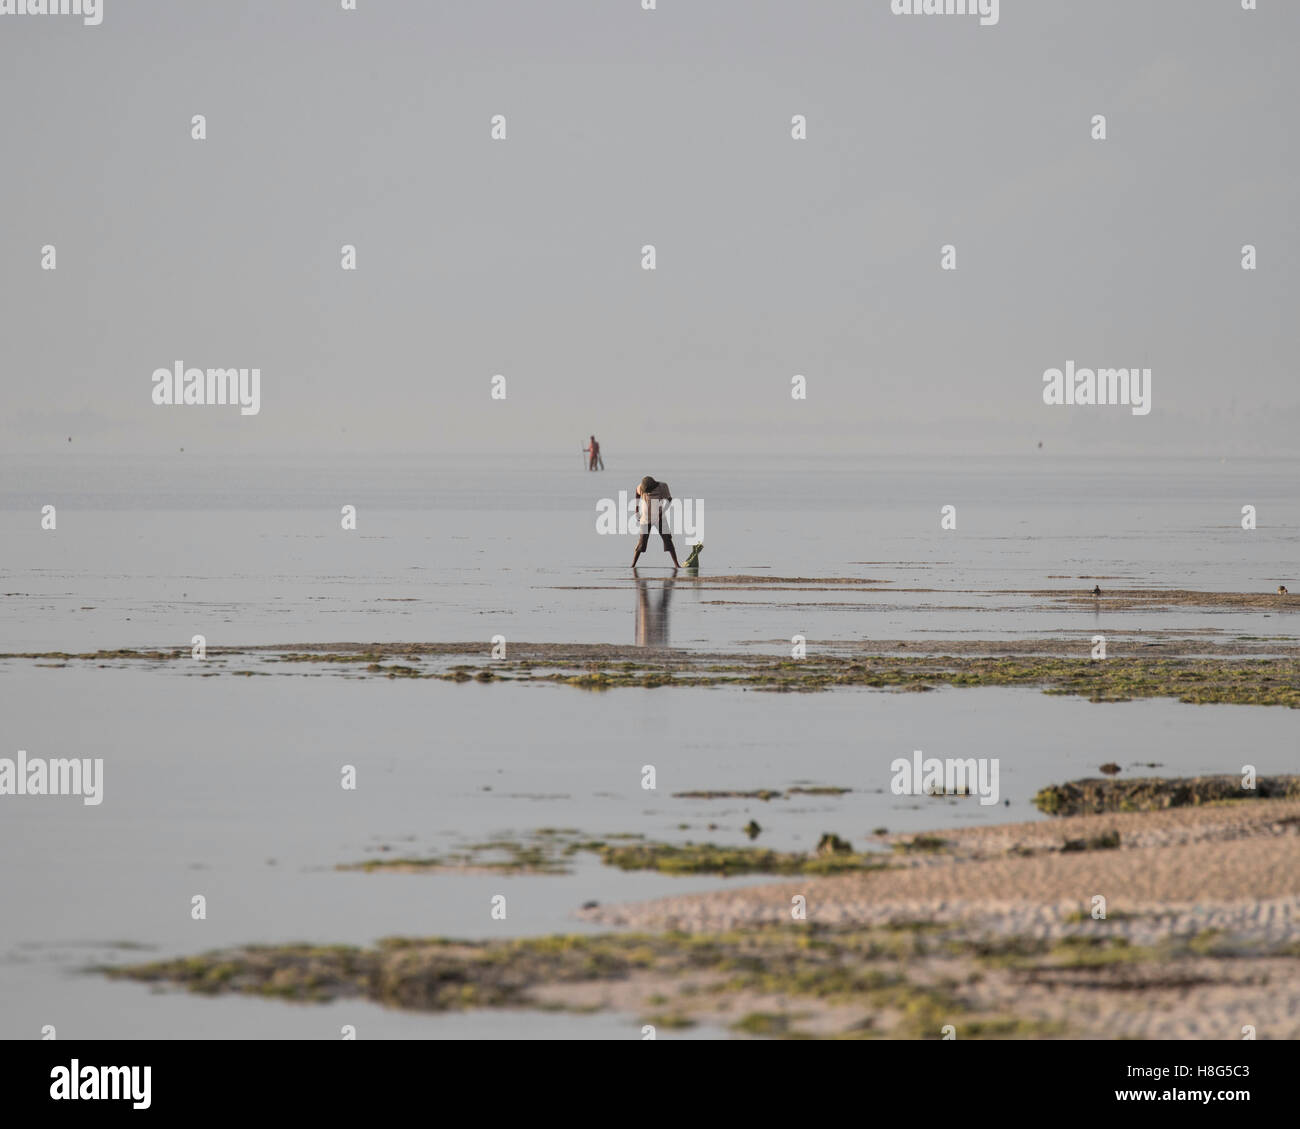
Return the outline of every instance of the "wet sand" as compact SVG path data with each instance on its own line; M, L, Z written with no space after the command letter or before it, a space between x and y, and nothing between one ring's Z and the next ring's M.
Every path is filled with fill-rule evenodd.
M470 943L440 939L390 939L374 949L303 945L248 948L107 970L114 977L179 984L201 994L246 993L305 1001L363 997L414 1010L503 1007L586 1012L613 1009L670 1031L703 1024L746 1036L864 1038L1243 1038L1300 1038L1300 800L1252 800L1148 813L1120 813L942 832L951 849L904 867L835 878L814 878L581 911L580 917L637 932ZM1065 843L1117 832L1120 846L1103 850L1066 851ZM800 898L807 917L791 915Z
M748 650L737 653L587 644L508 643L504 658L482 643L352 643L210 648L202 661L185 649L0 654L0 660L28 660L55 668L79 662L168 664L191 677L322 674L485 683L506 681L560 684L593 691L632 687L725 687L768 692L814 692L853 687L922 693L936 687L1025 686L1102 702L1164 697L1186 702L1300 707L1300 646L1272 638L1240 637L1227 641L1147 634L1139 638L1112 637L1105 658L1094 658L1090 637L1038 639L1026 646L992 640L915 644L904 641L823 645L808 640L804 656L795 658Z
M879 924L900 920L961 921L970 916L999 919L1004 931L1060 925L1070 915L1089 908L1094 894L1106 896L1110 911L1148 914L1186 905L1235 904L1250 919L1252 902L1288 898L1300 908L1300 799L1243 801L1154 812L1105 813L1014 824L932 832L948 846L908 867L740 889L711 895L686 895L625 907L603 907L581 912L581 918L617 926L695 931L731 929L787 921L791 897L800 893L808 899L808 920L829 924ZM1116 831L1121 845L1115 849L1064 850L1066 843L1092 840ZM1300 940L1300 915L1291 925ZM913 836L897 836L886 840L903 842Z
M1300 593L1254 592L1224 592L1148 587L1103 589L1100 596L1093 595L1092 585L1108 578L1079 577L1090 586L1077 588L985 589L900 587L888 580L866 577L787 577L744 574L698 576L690 569L672 575L672 583L698 591L733 591L850 592L855 591L887 593L893 596L960 596L1005 597L1044 601L1046 606L1069 606L1111 611L1158 610L1168 608L1202 609L1209 611L1235 610L1300 611ZM557 591L609 590L627 586L619 583L548 586ZM949 604L917 600L910 604L920 610L953 607ZM1001 609L985 604L961 607L970 611L997 611Z

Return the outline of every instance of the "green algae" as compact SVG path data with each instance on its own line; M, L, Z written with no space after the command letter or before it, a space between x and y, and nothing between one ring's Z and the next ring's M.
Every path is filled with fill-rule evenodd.
M1036 1039L1061 1037L1067 1033L1067 1025L1060 1021L1050 1020L1032 1020L1014 1016L999 1016L987 1019L972 1020L956 1026L957 1037L976 1039Z
M1239 775L1184 778L1136 778L1123 781L1111 778L1088 778L1045 787L1035 795L1034 801L1039 810L1050 815L1068 815L1150 811L1233 801L1280 798L1300 798L1300 775L1257 777L1254 788L1245 788Z
M668 874L704 874L733 875L757 873L779 875L826 875L882 869L888 865L879 856L856 853L851 851L809 855L801 852L786 852L754 847L725 847L712 844L684 844L645 843L629 846L605 846L600 853L603 862L627 871L650 870Z
M641 1023L652 1025L658 1029L675 1030L688 1029L697 1026L697 1020L685 1014L678 1012L671 1012L667 1013L657 1013L644 1018Z
M790 1030L791 1017L783 1013L757 1012L750 1012L729 1026L733 1030L750 1036L781 1036L788 1035Z
M948 849L950 845L949 841L934 836L922 835L917 835L905 840L896 841L892 845L892 849L902 853L922 853L931 854L943 852Z
M425 671L394 659L480 653L481 644L418 644L382 644L314 650L259 648L209 650L209 657L263 653L267 665L339 664L360 675L462 682L524 681L557 683L590 690L636 687L740 687L757 691L810 692L852 687L921 692L938 687L1033 686L1048 694L1082 696L1093 702L1120 702L1160 696L1191 704L1254 704L1300 708L1300 660L1293 655L1257 657L1230 652L1210 657L1189 654L1173 656L1119 655L1101 661L1050 654L932 654L821 655L797 661L775 656L750 656L729 661L683 651L669 652L661 663L628 662L616 649L577 645L529 645L539 655L492 662L490 667L462 663L441 671ZM81 653L27 652L0 655L0 659L16 658L60 661L179 660L191 657L188 649L150 650L121 649ZM1059 640L1062 650L1077 646L1076 640Z
M778 789L728 790L695 790L672 793L673 798L698 799L714 800L731 798L742 799L756 799L764 802L799 795L817 795L836 796L848 793L852 790L846 787L828 786L795 786L782 791Z
M456 850L424 856L400 855L339 864L335 869L347 871L404 873L411 872L482 871L557 875L571 873L566 860L583 853L596 855L603 864L627 871L655 871L666 874L713 874L723 876L746 874L819 875L859 872L885 868L888 864L883 855L854 852L850 844L834 835L824 835L815 852L786 852L749 846L726 847L708 843L673 844L648 841L640 833L615 833L599 838L583 838L577 832L546 829L527 839L498 839L468 844Z
M95 970L116 979L179 986L203 995L250 994L310 1004L351 997L422 1011L509 1007L588 1012L604 1005L555 1000L557 986L619 982L636 986L634 1012L658 1028L682 1029L754 1000L790 999L790 1011L749 1005L731 1025L740 1034L782 1038L806 1037L793 1021L823 1015L822 1033L833 1038L897 1037L939 1039L950 1025L959 1038L1052 1038L1068 1034L1064 1022L981 1011L969 988L982 980L981 967L1015 978L1099 992L1172 989L1219 981L1194 962L1229 961L1241 956L1294 959L1295 942L1237 944L1212 930L1141 947L1119 936L1081 935L1051 941L1023 936L970 937L956 924L904 922L891 927L830 927L804 923L705 933L564 934L507 940L463 941L445 938L387 938L371 948L305 945L256 946ZM933 955L970 966L964 977L908 974Z
M1086 838L1072 839L1066 840L1060 850L1065 853L1095 850L1118 849L1121 844L1121 837L1119 831L1111 830L1098 835Z

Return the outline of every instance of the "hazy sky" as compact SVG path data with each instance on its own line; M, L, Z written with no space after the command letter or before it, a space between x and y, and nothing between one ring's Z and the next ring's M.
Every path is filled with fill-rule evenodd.
M1042 439L1050 451L1290 455L1300 428L1297 228L1300 2L1267 0L1245 13L1238 0L1003 0L996 27L967 16L893 16L888 0L663 0L650 12L636 0L360 0L352 13L335 0L106 0L100 27L71 16L0 16L0 320L3 343L0 443L12 451L84 450L242 452L571 450L593 430L608 450L1024 452ZM153 405L151 373L180 359L188 366L261 368L261 411ZM1069 360L1086 367L1151 367L1153 408L1044 406L1042 373ZM1259 270L1241 270L1242 244L1258 246ZM340 269L342 244L357 245L358 271ZM1091 140L1091 115L1107 115L1108 140ZM957 271L940 271L940 247L956 246ZM207 115L208 140L191 140L192 115ZM791 140L792 115L807 115L808 140ZM641 270L641 245L656 245L657 271ZM508 140L490 139L492 115L506 115ZM807 400L791 400L791 375L807 377ZM57 271L41 270L42 245L57 247ZM506 400L489 398L495 373L507 377Z

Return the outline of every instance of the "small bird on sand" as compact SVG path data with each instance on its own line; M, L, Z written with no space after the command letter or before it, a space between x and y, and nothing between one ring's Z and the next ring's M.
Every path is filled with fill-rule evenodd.
M1277 591L1278 595L1288 595L1288 589L1283 585L1279 585Z
M1095 586L1091 594L1095 597L1100 597L1102 593L1099 586Z

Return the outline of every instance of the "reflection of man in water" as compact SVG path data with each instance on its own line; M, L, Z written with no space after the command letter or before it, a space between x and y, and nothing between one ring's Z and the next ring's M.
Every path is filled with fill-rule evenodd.
M638 600L636 622L636 646L666 646L669 642L669 606L674 578L667 577L653 606L650 598L648 581L637 576L636 580Z

